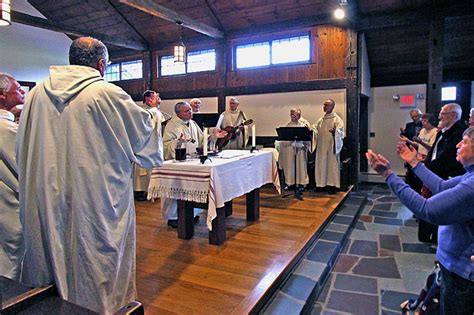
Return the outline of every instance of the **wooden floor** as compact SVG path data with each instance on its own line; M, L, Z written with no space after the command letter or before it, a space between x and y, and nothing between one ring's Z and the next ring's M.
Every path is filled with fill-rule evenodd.
M136 202L137 220L137 277L138 299L144 303L146 314L247 314L261 298L275 280L301 251L314 234L345 196L345 192L330 196L320 193L305 193L305 201L278 196L273 188L265 186L260 193L260 219L253 223L245 221L245 201L243 197L233 200L233 215L226 218L227 240L222 246L208 245L208 232L203 214L197 227L194 238L190 240L177 239L176 229L169 228L161 218L160 203Z

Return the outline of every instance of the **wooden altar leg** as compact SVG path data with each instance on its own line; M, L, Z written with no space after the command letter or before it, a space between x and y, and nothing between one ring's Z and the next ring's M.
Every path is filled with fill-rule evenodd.
M209 243L213 245L219 245L225 242L226 238L225 216L225 212L226 206L219 208L216 209L217 213L217 217L212 221L212 231L209 231Z
M182 239L191 239L194 235L194 221L193 223L194 215L194 209L192 203L182 200L178 200L178 237Z
M227 217L231 215L232 215L233 211L232 202L232 200L231 200L227 202L225 202L225 216Z
M260 215L259 212L259 188L257 188L246 194L246 205L247 221L254 221L258 220Z

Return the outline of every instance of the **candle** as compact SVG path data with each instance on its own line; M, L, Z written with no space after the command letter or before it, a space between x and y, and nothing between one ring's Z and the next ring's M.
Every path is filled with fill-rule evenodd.
M256 129L255 131L256 126L254 124L252 127L252 147L255 148L256 146Z
M208 155L208 128L204 128L203 139L203 155L206 156Z

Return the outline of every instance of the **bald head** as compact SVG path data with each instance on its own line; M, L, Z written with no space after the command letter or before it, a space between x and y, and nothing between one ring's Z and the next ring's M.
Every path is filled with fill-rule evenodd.
M70 47L69 52L69 63L72 65L86 66L91 67L100 71L103 76L107 67L108 59L108 51L105 45L100 41L94 38L90 37L80 37L73 41Z

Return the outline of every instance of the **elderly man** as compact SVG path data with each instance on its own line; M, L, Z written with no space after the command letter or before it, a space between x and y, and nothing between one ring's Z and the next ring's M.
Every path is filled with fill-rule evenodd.
M405 129L401 129L401 134L411 140L416 136L418 136L419 132L422 128L422 123L421 121L422 113L420 109L417 108L410 111L410 116L412 120L412 122L408 122L405 127Z
M143 201L147 200L147 195L148 187L151 176L152 169L140 167L138 164L134 163L133 166L133 184L134 196L137 201ZM146 110L150 110L154 108L158 114L158 118L162 123L162 124L172 117L165 113L161 112L160 108L161 100L158 93L152 90L146 90L143 94L143 104L141 107Z
M320 118L316 124L315 130L317 139L316 142L316 157L315 174L316 188L326 188L329 194L334 194L340 186L340 154L343 144L343 138L345 137L344 124L342 119L337 114L333 112L335 105L335 101L331 99L326 99L323 105L324 116Z
M202 130L199 127L192 119L193 115L192 109L189 103L185 102L179 102L175 104L175 110L176 116L173 117L165 127L163 136L164 154L166 160L170 160L175 158L175 152L176 148L185 147L188 154L192 154L196 152L196 148L204 144L204 142L207 146L209 140L213 141L214 139L224 137L227 133L216 128L212 128L210 136L208 140L204 139ZM165 198L161 198L161 206L163 218L167 221L167 225L177 229L177 202L175 199ZM196 215L195 222L200 218Z
M471 108L470 113L470 117L468 123L470 127L474 126L474 108Z
M136 248L135 214L132 179L132 161L148 168L162 166L163 159L160 123L156 109L148 111L142 109L118 86L106 82L103 78L108 62L108 51L104 44L94 38L83 37L72 41L69 52L70 66L51 66L49 77L31 91L21 117L17 140L17 155L20 190L20 216L24 231L25 254L22 262L21 281L27 285L40 286L54 282L62 298L100 313L112 313L136 298L135 272Z
M235 127L235 138L229 140L229 142L221 149L244 149L247 143L248 139L248 134L246 131L247 127L242 124L247 120L246 116L243 111L238 109L239 105L239 100L235 97L230 97L229 102L229 108L221 114L217 123L216 127L224 130L228 130Z
M403 142L398 145L398 151L402 159L410 165L415 173L433 193L433 197L425 198L420 196L391 171L389 161L382 156L369 150L366 155L370 166L378 173L383 176L391 189L395 194L417 217L435 224L440 225L438 233L439 242L436 255L441 267L441 301L440 306L443 314L474 314L474 275L471 255L474 251L474 199L474 127L470 127L463 133L462 140L456 145L457 149L456 160L466 169L466 174L444 180L428 169L417 159L415 149L407 147Z
M18 195L19 191L17 165L15 157L15 149L16 137L18 126L15 122L15 115L20 113L16 106L24 103L24 93L19 84L10 74L0 73L0 178L0 275L8 278L18 280L20 272L20 264L22 255L21 248L21 242L22 230L19 215L19 204Z
M455 103L450 103L443 106L439 114L439 118L440 122L443 127L437 134L433 145L431 149L428 153L424 163L431 171L443 179L446 179L463 174L465 171L462 165L456 159L456 145L461 141L463 132L466 128L465 124L461 121L462 109L460 105ZM437 242L437 231L438 227L420 218L419 223L419 232L418 234L420 241L435 243ZM429 196L429 192L423 187L422 192L425 196Z
M201 108L202 104L201 100L198 98L194 98L190 100L190 104L192 109L193 114L195 113L199 113Z
M297 142L287 141L280 141L279 148L279 167L283 170L285 181L285 190L289 190L289 187L296 184L295 189L304 190L304 186L308 184L309 180L307 170L307 152L311 144L310 142L296 141ZM290 111L290 121L284 126L289 127L305 127L311 129L310 124L308 121L301 117L301 110L298 108L292 108ZM296 152L296 175L295 172L295 150Z

